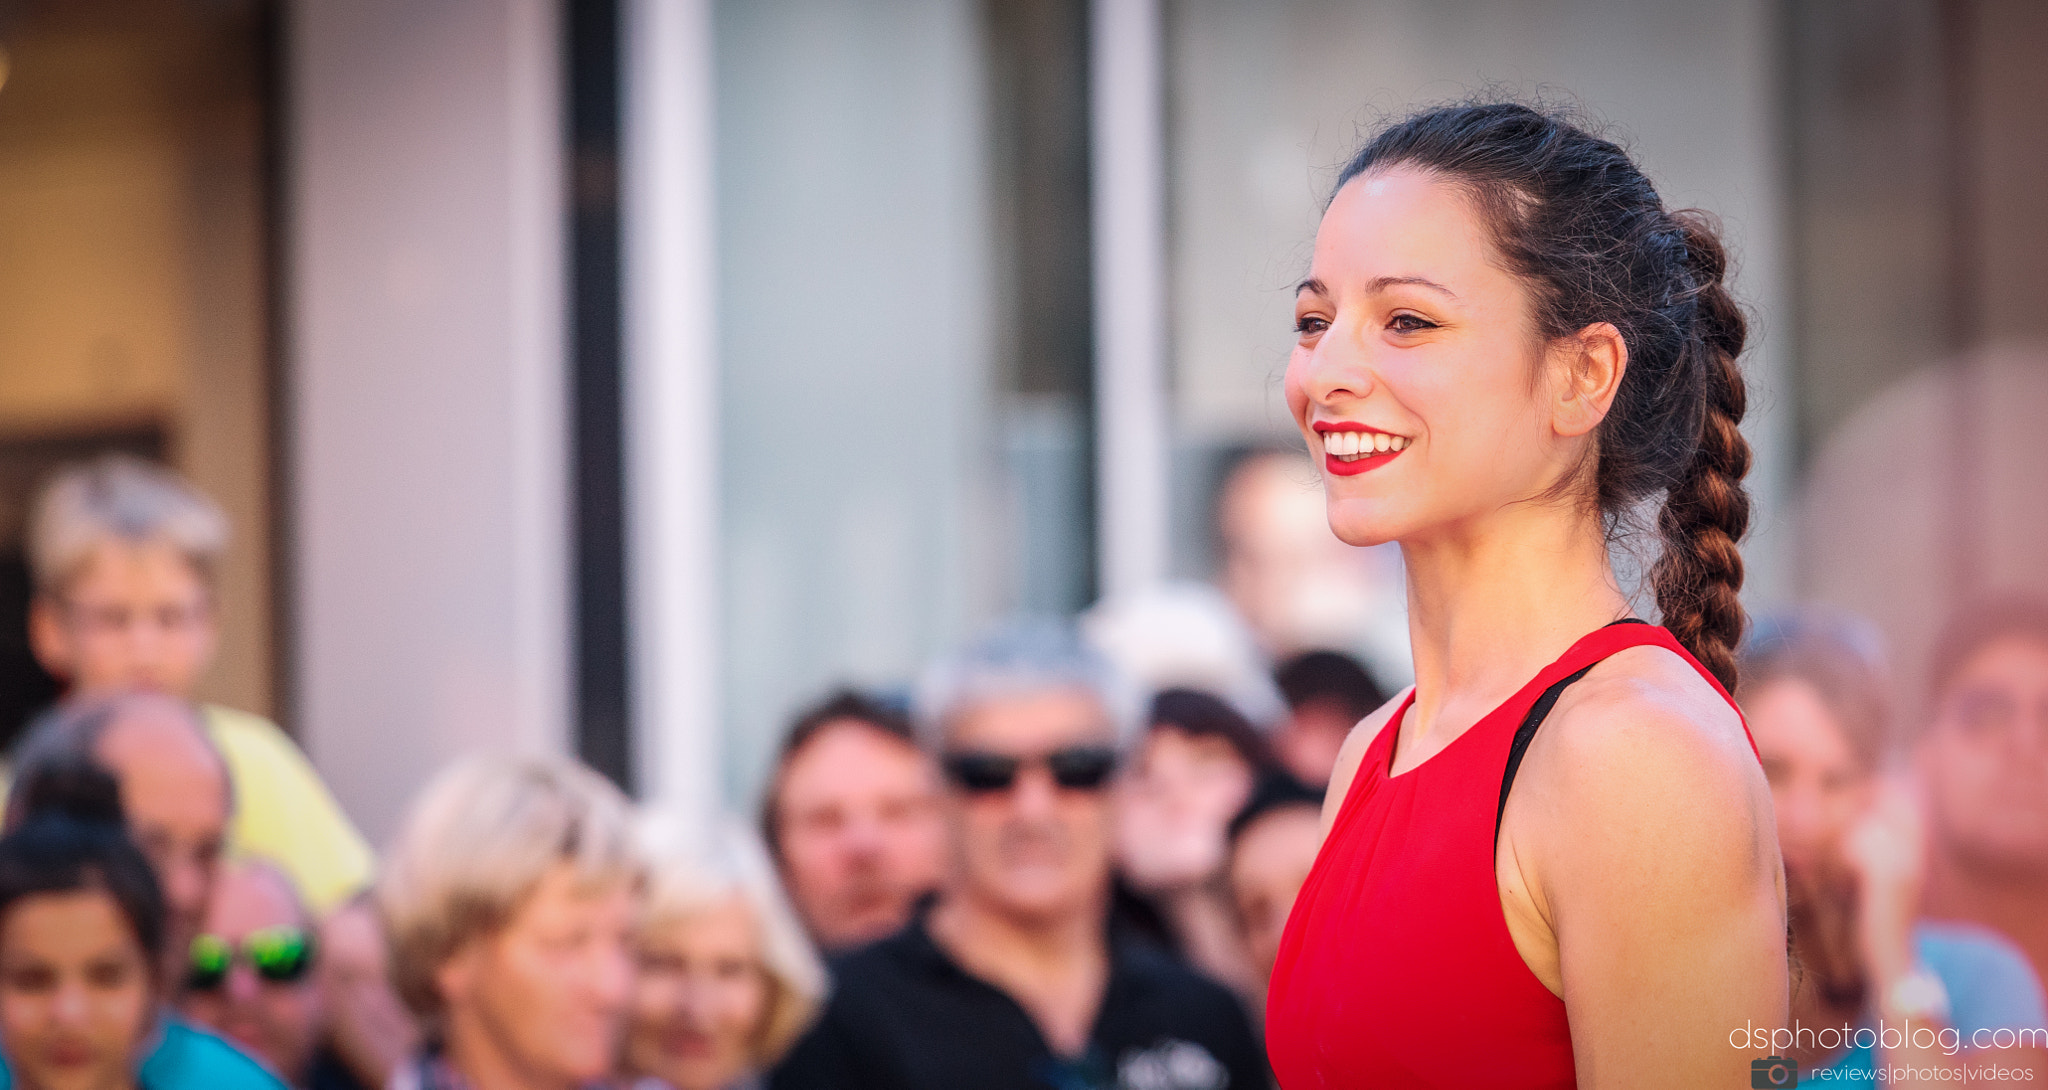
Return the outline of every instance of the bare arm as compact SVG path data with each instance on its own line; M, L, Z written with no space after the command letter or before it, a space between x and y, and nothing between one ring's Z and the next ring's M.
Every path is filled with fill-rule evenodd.
M1570 690L1531 748L1510 800L1499 864L1505 912L1525 961L1566 1003L1581 1088L1746 1086L1750 1061L1765 1052L1741 1047L1746 1028L1783 1026L1788 1006L1786 935L1781 870L1768 788L1734 713L1687 666L1666 652L1642 649ZM1653 653L1670 663L1642 660Z

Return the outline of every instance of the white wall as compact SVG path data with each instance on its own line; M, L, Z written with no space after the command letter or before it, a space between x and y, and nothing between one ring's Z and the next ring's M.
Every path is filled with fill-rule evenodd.
M984 83L977 0L723 0L716 7L722 443L726 775L733 802L746 802L793 711L836 682L900 682L996 609L991 509L997 504L999 436L989 390L993 368Z
M465 749L558 749L567 746L567 594L559 47L550 0L351 0L342 4L301 0L290 9L287 240L290 478L298 725L313 757L353 816L381 843L421 781Z

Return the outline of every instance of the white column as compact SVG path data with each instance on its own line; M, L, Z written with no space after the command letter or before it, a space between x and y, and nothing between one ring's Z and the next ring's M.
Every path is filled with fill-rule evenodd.
M303 1L291 4L286 286L290 319L287 430L296 724L324 776L374 841L389 835L422 781L464 751L567 751L569 652L561 97L557 6L547 0L356 0L343 4Z
M643 797L687 815L705 818L719 810L718 512L719 508L717 367L715 319L716 244L713 157L715 134L712 10L710 0L627 0L623 8L622 252L628 623L636 765Z
M1105 595L1138 589L1163 578L1167 570L1169 513L1168 420L1166 369L1166 271L1164 233L1164 161L1162 36L1157 0L1094 0L1091 15L1091 130L1096 420L1100 586Z

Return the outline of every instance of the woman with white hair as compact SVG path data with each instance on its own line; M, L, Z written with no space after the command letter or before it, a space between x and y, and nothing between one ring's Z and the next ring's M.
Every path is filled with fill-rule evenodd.
M765 851L751 833L736 825L721 825L705 843L689 843L685 825L665 815L655 815L646 824L650 882L636 939L639 968L621 1066L633 1090L750 1090L809 1025L826 990L825 970L778 884Z

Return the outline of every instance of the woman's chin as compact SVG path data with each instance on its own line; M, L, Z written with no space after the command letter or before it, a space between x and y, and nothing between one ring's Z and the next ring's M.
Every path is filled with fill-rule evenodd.
M724 1090L746 1074L745 1065L718 1058L694 1057L688 1060L674 1063L665 1074L667 1082L678 1090Z
M1381 545L1398 539L1401 535L1398 521L1391 517L1384 503L1379 501L1332 499L1328 505L1328 519L1330 527L1336 537L1347 545L1362 547Z

